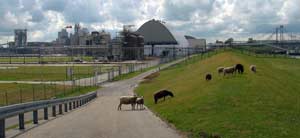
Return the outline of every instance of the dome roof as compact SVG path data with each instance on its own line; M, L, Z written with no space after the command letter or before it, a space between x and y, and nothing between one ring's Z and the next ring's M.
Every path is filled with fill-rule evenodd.
M135 32L144 36L144 40L146 45L167 45L178 44L176 40L169 30L168 30L166 26L164 25L159 21L153 19L143 24L143 25Z

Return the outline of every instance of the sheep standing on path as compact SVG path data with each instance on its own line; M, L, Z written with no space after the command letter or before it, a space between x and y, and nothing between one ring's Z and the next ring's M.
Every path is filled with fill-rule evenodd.
M137 110L140 106L140 109L144 109L144 100L143 95L142 97L138 97L136 101L137 105Z
M250 68L251 71L255 73L256 73L256 65L251 65Z
M122 104L131 104L132 108L132 110L135 110L136 100L137 100L137 96L121 96L120 98L120 102L118 106L118 110L122 110L121 109Z

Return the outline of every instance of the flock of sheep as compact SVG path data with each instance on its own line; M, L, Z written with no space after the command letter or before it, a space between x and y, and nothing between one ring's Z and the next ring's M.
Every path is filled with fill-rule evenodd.
M217 70L220 76L220 74L223 74L225 76L230 74L232 75L237 72L240 74L243 74L244 70L244 66L241 64L236 64L236 65L228 67L218 67ZM256 65L250 65L249 70L255 73L256 73ZM209 73L207 73L205 78L206 80L210 80L212 79L212 75Z
M118 106L118 110L122 110L122 105L124 104L128 105L129 103L132 107L132 110L135 110L136 105L137 107L137 109L144 109L144 99L143 97L139 97L135 95L131 96L121 96L120 98L120 102ZM228 67L218 67L217 70L219 75L222 74L225 76L230 74L232 75L235 73L243 74L244 70L244 66L241 64L236 64L236 65ZM174 97L173 93L171 91L167 90L164 89L157 92L153 95L154 100L155 104L157 103L159 99L163 98L165 101L165 97L170 96L170 97ZM250 65L249 70L255 73L256 73L256 65ZM208 81L212 79L212 75L209 73L207 74L206 75L206 80Z

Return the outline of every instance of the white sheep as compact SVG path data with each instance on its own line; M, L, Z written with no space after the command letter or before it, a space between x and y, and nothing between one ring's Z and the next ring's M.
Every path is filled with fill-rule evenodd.
M251 71L255 73L256 73L256 65L251 65L250 68Z
M137 96L121 96L120 98L120 102L118 106L118 110L122 110L121 109L122 104L131 104L132 108L132 110L135 110L136 100L137 100Z
M232 67L228 67L224 68L223 72L225 77L226 74L232 74L232 76L235 71L235 67L233 65Z
M138 97L136 101L137 106L137 110L139 106L141 108L139 109L144 109L143 104L144 106L144 100L143 95L142 97Z

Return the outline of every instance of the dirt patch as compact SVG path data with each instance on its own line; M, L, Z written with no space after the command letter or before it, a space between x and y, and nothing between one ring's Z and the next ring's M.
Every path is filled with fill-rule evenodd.
M140 83L148 83L152 81L150 80L152 80L160 75L160 73L158 72L154 72L156 73L153 73L143 78L144 80Z

